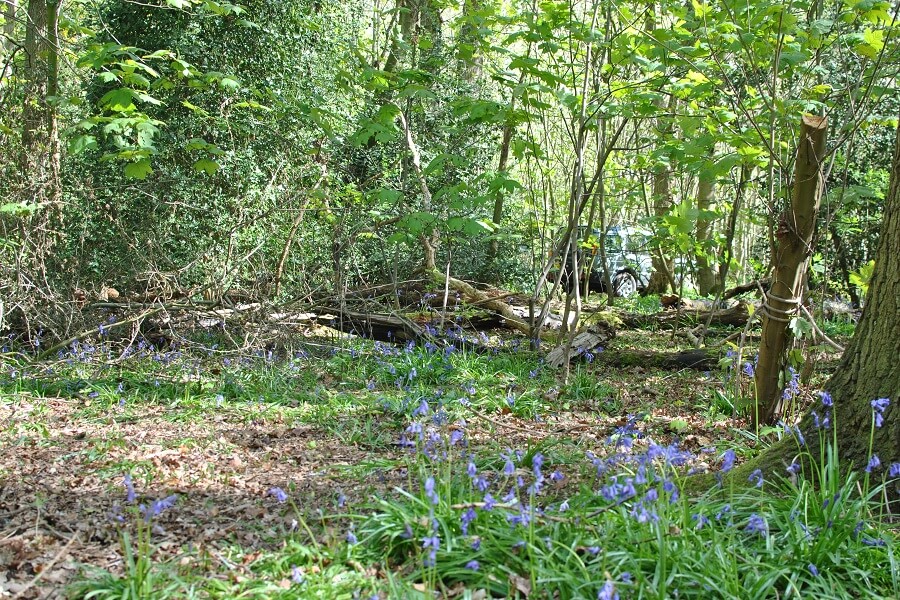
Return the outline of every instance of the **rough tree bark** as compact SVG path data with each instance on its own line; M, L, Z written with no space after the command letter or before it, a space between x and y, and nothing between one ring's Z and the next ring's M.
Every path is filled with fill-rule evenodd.
M791 316L798 307L801 287L808 259L812 253L812 244L816 219L824 185L822 170L828 119L807 114L802 121L795 172L795 181L791 207L785 212L778 230L778 249L774 258L775 274L763 308L763 324L758 363L755 376L757 408L753 416L755 423L774 423L780 418L783 408L781 375L788 338L788 326Z
M898 126L888 194L886 198L881 235L877 251L875 268L861 319L836 371L824 388L832 395L834 415L832 421L836 430L841 462L860 471L869 461L870 432L875 433L871 446L884 468L900 460L900 363L897 359L900 354L900 128ZM761 455L758 459L747 464L746 469L761 468L765 471L782 473L797 453L796 442L788 436ZM808 415L800 425L812 456L819 456L820 439L815 428L815 419ZM884 413L884 424L879 428L872 429L872 400L888 397L891 404ZM894 502L900 498L900 489L897 485L891 491ZM821 417L825 407L817 407Z

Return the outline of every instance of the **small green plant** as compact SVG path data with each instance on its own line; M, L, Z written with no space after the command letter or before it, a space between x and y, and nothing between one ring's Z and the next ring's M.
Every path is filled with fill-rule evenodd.
M111 516L118 524L121 555L123 559L123 571L120 576L107 571L96 572L94 577L77 583L72 589L73 597L82 600L120 599L125 600L150 600L181 597L183 585L171 571L153 559L155 548L151 539L156 525L153 521L177 502L177 494L145 503L139 503L130 473L123 477L126 494L126 506L123 513L122 508L116 505Z

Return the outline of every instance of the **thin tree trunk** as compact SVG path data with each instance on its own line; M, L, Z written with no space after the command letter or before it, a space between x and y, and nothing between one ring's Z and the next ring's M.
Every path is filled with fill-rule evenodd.
M827 129L827 118L805 115L802 122L799 147L795 170L795 182L791 209L784 214L777 233L778 245L772 286L767 293L763 316L762 338L755 378L757 404L754 423L774 423L781 415L783 407L781 378L785 352L788 342L788 324L800 301L801 287L808 259L812 253L811 244L824 185L822 169Z
M733 248L739 214L742 207L745 191L751 175L751 167L744 164L741 168L740 179L737 186L729 220L725 243L722 254L722 259L719 265L719 280L723 288L726 286L727 278L731 262L734 256L734 252Z
M701 169L698 178L697 207L700 214L697 222L696 237L697 245L702 249L697 256L697 281L698 291L701 296L708 296L718 292L723 286L719 284L717 274L711 258L716 253L710 242L712 237L713 221L705 216L709 214L715 200L715 178L714 173L707 169ZM711 150L710 159L713 154Z

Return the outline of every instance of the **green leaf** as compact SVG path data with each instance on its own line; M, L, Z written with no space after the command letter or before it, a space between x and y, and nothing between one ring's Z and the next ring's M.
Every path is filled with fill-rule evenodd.
M144 180L153 170L149 159L145 159L127 164L124 170L126 176L135 179Z
M118 88L107 93L100 99L100 104L111 111L120 112L126 112L135 110L133 99L136 93L132 90L127 88Z
M795 317L791 319L789 326L793 334L796 339L802 339L812 333L813 329L811 323L806 319L802 317Z
M861 55L871 59L877 58L877 57L884 47L884 30L878 30L866 29L862 35L862 41L855 45L854 49Z
M41 208L42 204L28 204L20 202L13 203L8 203L0 205L0 214L5 214L18 215L29 214L34 212Z
M78 135L72 138L71 138L68 144L68 150L70 154L75 155L89 149L96 149L98 145L95 137L91 135Z
M193 168L198 171L203 171L209 175L213 175L220 167L218 163L210 159L203 158L197 161L193 164Z
M238 90L240 86L239 82L233 78L227 77L222 77L219 83L222 88L227 90L234 91Z

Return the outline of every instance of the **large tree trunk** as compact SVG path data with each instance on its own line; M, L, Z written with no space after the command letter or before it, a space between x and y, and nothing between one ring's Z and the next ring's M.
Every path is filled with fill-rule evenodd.
M755 378L757 409L753 416L754 422L772 424L780 418L783 408L781 373L788 341L788 324L800 301L800 292L808 259L812 253L811 247L818 210L824 185L822 170L828 119L807 114L802 121L796 165L794 191L790 209L785 212L778 230L778 251L774 262L775 274L771 288L767 293L763 314L762 338Z
M833 426L836 430L841 462L860 471L869 462L870 432L874 433L870 450L878 456L885 470L892 463L900 462L900 363L897 359L900 354L900 127L898 127L889 190L885 203L883 222L873 277L860 321L837 370L824 388L830 392L834 402ZM782 473L798 451L794 439L784 439L747 466ZM820 440L815 427L815 419L808 415L801 424L811 456L818 457ZM888 398L892 404L884 413L884 422L880 428L872 429L873 409L870 402L880 398ZM895 501L900 497L900 489L896 485L891 492ZM815 409L822 418L827 408L820 406ZM828 430L826 439L830 439L832 432ZM876 471L878 479L883 471Z

